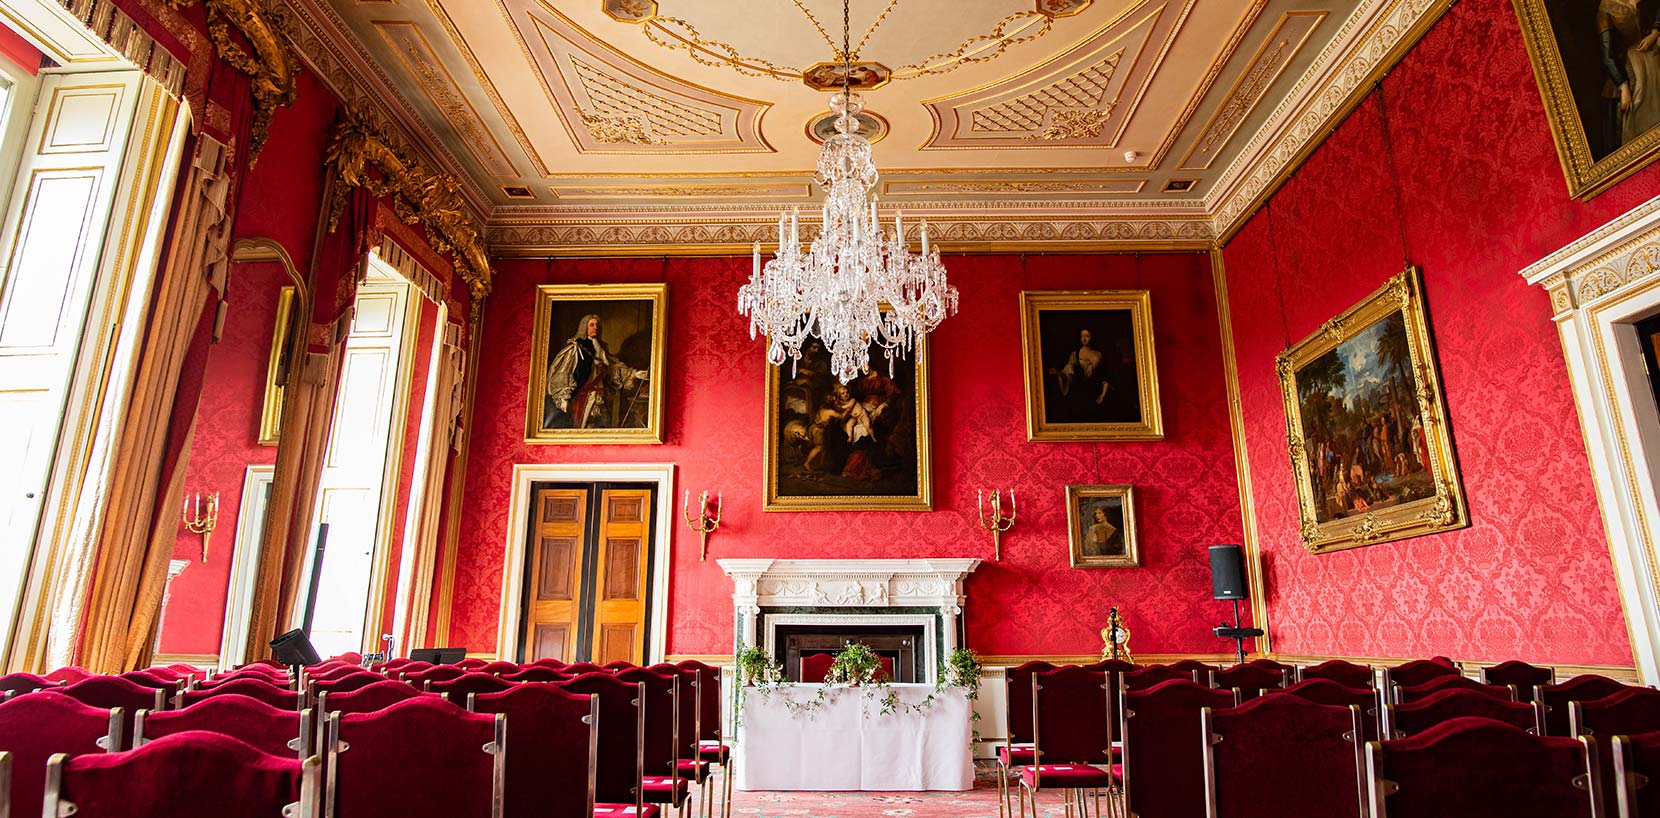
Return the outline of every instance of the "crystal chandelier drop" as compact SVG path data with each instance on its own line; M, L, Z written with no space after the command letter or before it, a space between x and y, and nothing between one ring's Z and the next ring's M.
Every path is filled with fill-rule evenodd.
M957 309L958 291L949 283L937 249L930 249L927 224L921 224L921 255L912 255L905 242L902 214L895 213L893 234L883 233L872 191L879 178L869 141L861 135L857 115L864 105L847 84L851 73L847 4L844 0L844 90L830 99L837 132L825 141L818 160L816 182L825 190L820 232L803 251L797 212L779 220L779 246L774 258L763 265L759 242L754 245L752 277L738 292L738 311L750 318L750 336L768 336L768 361L775 365L800 359L807 338L818 337L831 357L831 371L845 384L869 369L871 345L881 349L892 374L896 359L912 354L917 337L935 329Z

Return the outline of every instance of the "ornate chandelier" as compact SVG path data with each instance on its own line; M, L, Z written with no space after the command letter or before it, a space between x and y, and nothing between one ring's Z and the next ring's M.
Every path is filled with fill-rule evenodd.
M881 348L892 375L895 360L912 353L917 337L933 330L957 309L958 294L949 283L937 249L930 249L927 224L921 224L921 255L912 255L905 241L902 214L895 213L893 234L883 233L872 191L879 178L869 141L860 134L857 116L864 105L850 89L851 64L848 0L844 0L843 91L831 97L837 132L826 140L819 156L815 180L825 190L820 233L802 250L798 213L779 218L779 246L774 258L763 265L759 241L754 245L752 277L738 292L738 312L749 317L751 339L760 333L768 338L768 361L775 365L799 360L807 338L818 337L830 355L832 372L845 384L870 368L871 345Z

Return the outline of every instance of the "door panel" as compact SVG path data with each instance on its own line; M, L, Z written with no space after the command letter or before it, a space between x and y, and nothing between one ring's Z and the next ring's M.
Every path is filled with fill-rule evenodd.
M595 587L602 590L595 605L595 630L599 633L600 661L626 660L637 664L643 662L646 580L643 570L647 532L643 511L651 493L646 490L607 490L602 493L603 516L599 526L600 552Z
M525 662L543 658L571 661L575 658L581 613L579 583L587 534L586 511L589 492L584 489L545 489L537 492L538 524L532 557L531 576L536 578L526 611Z

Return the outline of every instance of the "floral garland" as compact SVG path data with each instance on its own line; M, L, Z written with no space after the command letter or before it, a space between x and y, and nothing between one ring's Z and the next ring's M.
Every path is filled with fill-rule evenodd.
M936 675L935 691L918 703L902 702L882 669L880 658L872 649L861 643L853 643L836 655L816 695L808 700L783 699L783 704L794 719L809 716L835 701L844 689L858 688L867 702L877 701L880 716L904 712L919 716L931 709L939 692L948 687L964 689L967 700L972 703L978 699L982 667L978 654L966 648L953 649ZM783 666L758 646L741 647L734 656L738 685L734 715L735 726L741 724L747 693L751 687L767 701L775 689L794 686L785 677ZM980 719L970 704L972 719ZM979 737L976 727L973 739Z

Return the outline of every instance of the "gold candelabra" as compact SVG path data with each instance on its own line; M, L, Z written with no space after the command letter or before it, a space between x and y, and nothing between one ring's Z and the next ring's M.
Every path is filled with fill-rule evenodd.
M207 563L211 536L217 525L217 519L219 496L216 491L206 495L206 513L202 512L204 496L199 492L192 497L185 496L181 513L181 520L184 526L189 532L202 535L201 556L202 562Z
M700 534L700 562L706 561L708 536L720 526L722 501L720 492L716 494L712 515L710 509L708 490L700 493L699 510L695 515L689 509L689 490L687 490L683 502L683 515L689 528Z
M1008 490L1009 502L1008 515L1004 517L1001 505L1001 489L993 489L990 505L986 503L983 490L977 492L977 507L980 525L992 534L994 545L994 561L1000 561L1000 548L1001 536L1011 528L1016 518L1015 496L1012 488ZM986 513L990 510L990 516Z

